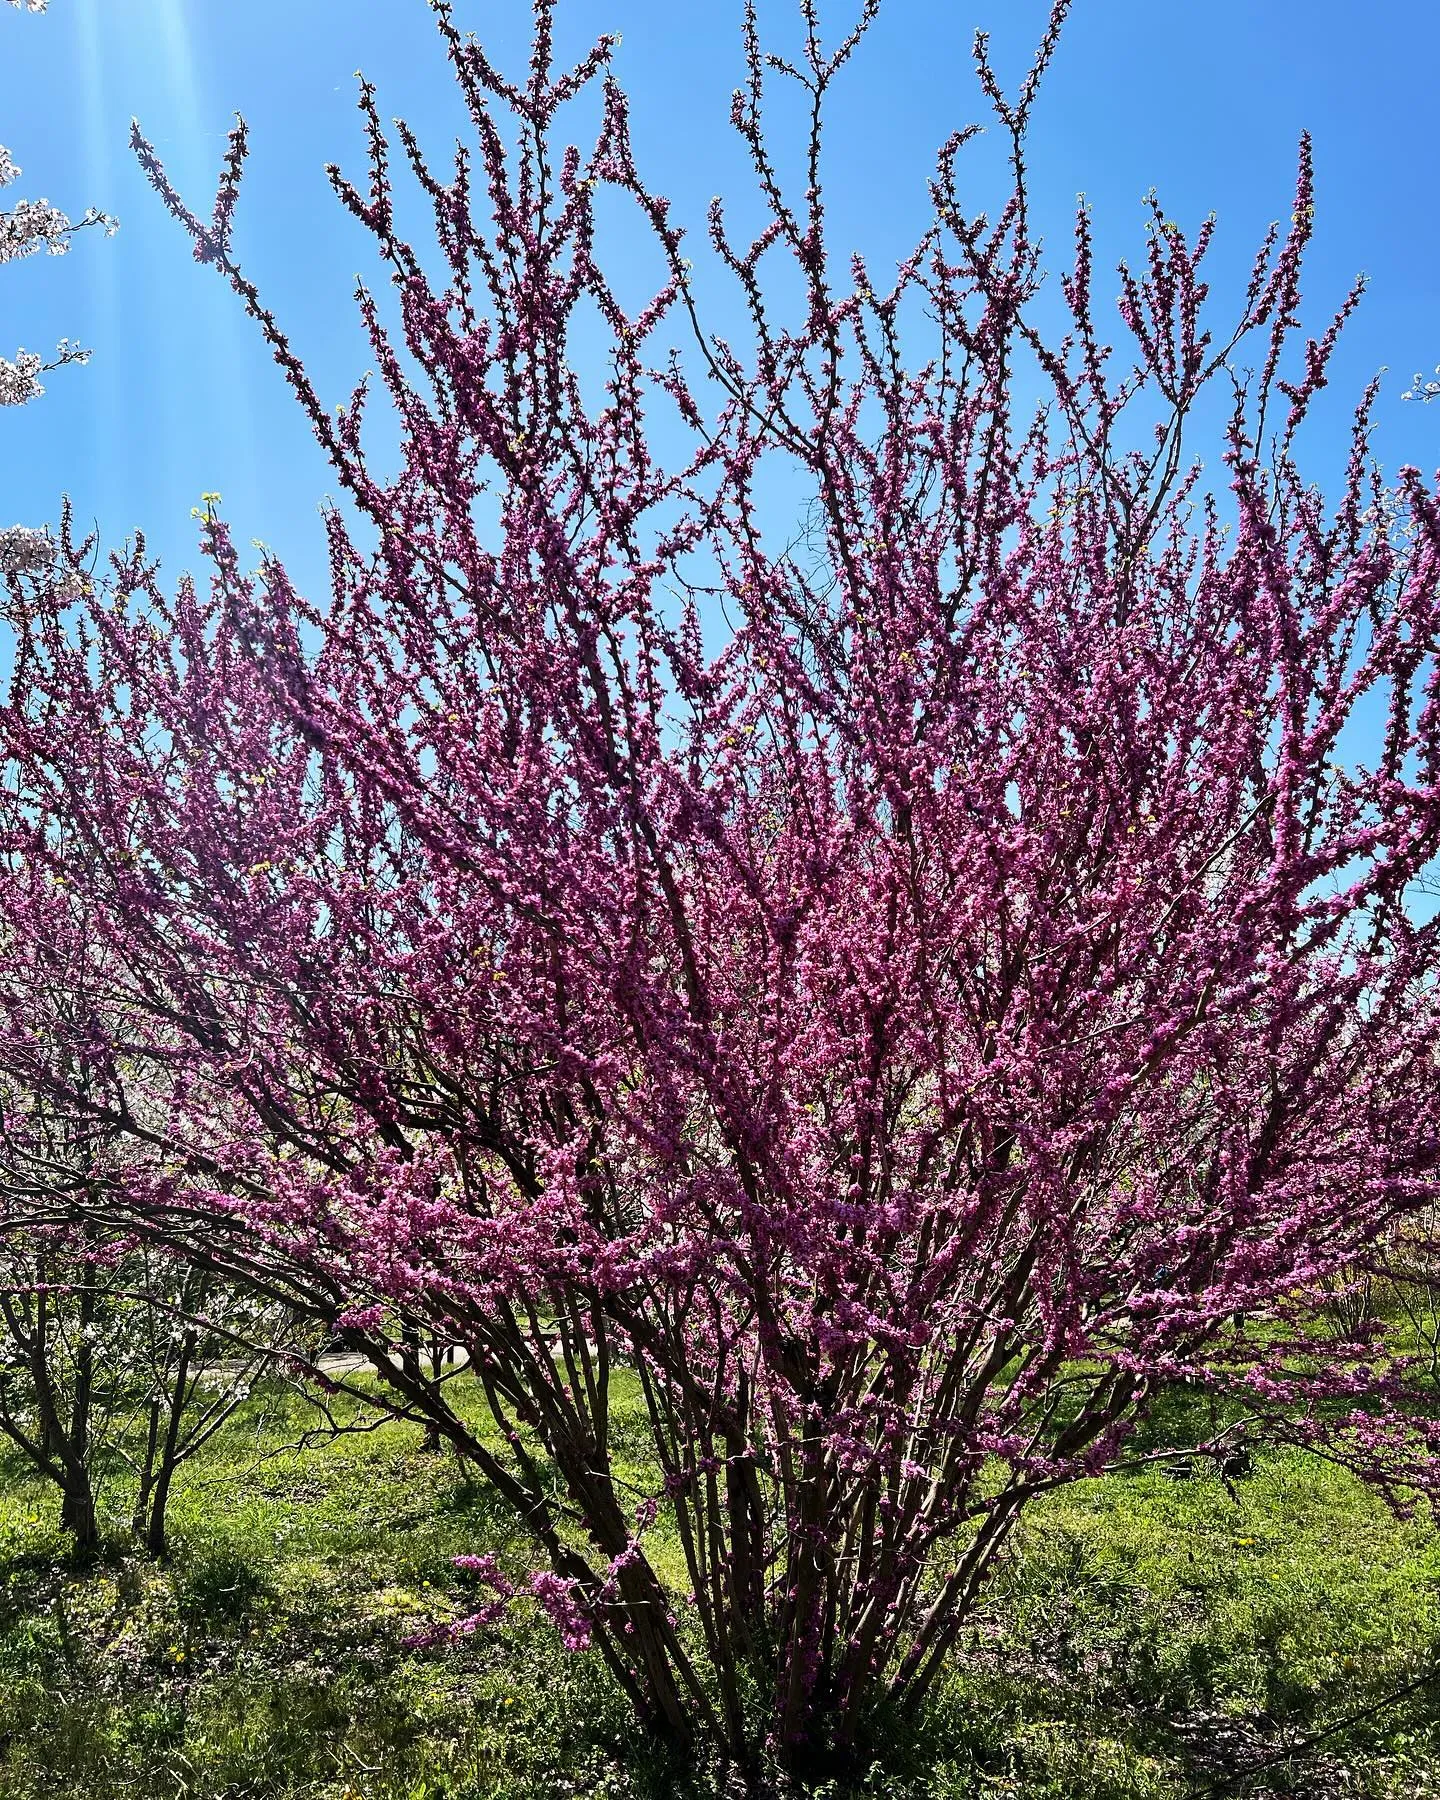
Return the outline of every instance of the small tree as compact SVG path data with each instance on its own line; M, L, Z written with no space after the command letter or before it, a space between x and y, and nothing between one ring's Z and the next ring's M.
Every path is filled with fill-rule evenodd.
M116 1436L114 1451L132 1470L135 1485L131 1530L150 1555L163 1558L170 1550L166 1516L175 1476L246 1402L257 1379L273 1375L293 1346L293 1320L220 1282L211 1271L166 1252L140 1247L128 1266L132 1344L126 1430ZM135 1428L143 1420L143 1438Z
M89 1222L74 1228L33 1228L0 1236L0 1338L9 1354L0 1372L0 1431L61 1494L60 1522L82 1556L94 1554L102 1540L98 1501L120 1468L131 1477L130 1526L136 1541L155 1558L169 1554L167 1511L175 1476L248 1399L252 1384L286 1354L285 1335L258 1331L254 1304L221 1288L205 1271L162 1252L101 1239Z
M526 1524L544 1561L528 1588L575 1646L594 1642L646 1721L681 1746L701 1735L757 1779L766 1739L794 1762L925 1699L1017 1521L1040 1495L1099 1473L1176 1383L1242 1399L1254 1429L1350 1463L1399 1501L1434 1488L1435 1421L1379 1344L1326 1328L1330 1283L1435 1191L1436 930L1406 907L1440 842L1440 512L1414 470L1387 497L1368 456L1368 396L1335 506L1303 477L1295 445L1341 326L1298 341L1301 264L1314 209L1308 144L1288 229L1269 234L1233 317L1216 326L1202 270L1214 223L1191 235L1153 203L1140 268L1120 270L1124 368L1094 308L1090 216L1079 212L1060 341L1041 336L1023 144L1064 1L1017 98L1003 92L977 39L977 70L1012 154L1013 188L991 215L961 200L962 131L939 154L932 223L890 281L830 246L820 149L825 108L877 5L830 51L808 0L795 56L769 56L746 9L747 79L733 103L769 221L747 246L713 205L708 241L749 309L748 347L706 336L680 230L636 169L608 40L558 74L549 0L537 0L531 69L514 83L430 0L475 135L442 174L361 83L370 181L333 185L378 246L399 325L367 286L358 302L403 439L399 473L377 474L361 434L367 387L332 412L236 258L231 229L247 138L237 126L210 220L189 213L143 139L140 157L170 208L257 319L350 499L328 517L333 596L307 604L272 558L247 575L212 503L201 515L211 585L166 596L142 552L115 558L105 596L73 603L11 583L18 679L5 714L3 1061L34 1089L76 1097L54 1045L77 969L98 995L77 1038L96 1120L131 1136L124 1203L150 1229L325 1320L425 1409ZM474 1434L393 1350L423 1329L465 1343L496 1429ZM661 267L653 298L628 304L595 247L599 190L639 207ZM798 83L810 118L796 190L782 183L762 112L773 79ZM612 1420L618 1382L644 1398L654 1479L637 1494ZM394 142L433 214L439 258L427 264L397 225ZM1212 390L1223 398L1216 492L1181 446ZM603 118L590 154L563 147L561 108L598 82ZM802 533L774 535L770 485L802 473L814 504ZM688 1573L674 1592L648 1546L670 1532ZM604 393L586 387L597 330L606 336Z
M7 1240L0 1306L8 1355L0 1374L0 1432L24 1454L36 1471L58 1488L61 1499L60 1522L82 1556L93 1555L101 1542L96 1502L96 1445L104 1436L112 1393L96 1386L96 1330L104 1306L87 1240L92 1235L83 1229L68 1233L48 1233L19 1246Z
M255 1377L275 1367L294 1345L291 1316L224 1285L210 1270L142 1241L112 1220L107 1194L117 1181L113 1131L98 1132L44 1105L19 1105L9 1096L0 1133L0 1432L61 1495L60 1521L82 1556L94 1554L101 1541L99 1497L120 1470L128 1469L133 1485L129 1511L134 1535L152 1556L168 1552L166 1513L175 1475L244 1403Z

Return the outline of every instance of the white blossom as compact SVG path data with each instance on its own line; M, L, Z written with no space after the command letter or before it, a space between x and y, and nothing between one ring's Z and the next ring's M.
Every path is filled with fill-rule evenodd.
M8 213L0 214L0 263L14 261L34 253L43 246L49 255L63 255L69 250L70 236L77 226L66 214L43 198L38 200L21 200Z
M1421 372L1417 372L1413 378L1412 387L1401 396L1403 400L1419 399L1428 401L1440 396L1440 380L1426 376ZM1436 366L1435 377L1440 377L1440 365Z
M0 405L21 405L42 394L45 390L38 378L45 367L39 355L20 349L13 363L0 356Z
M0 263L16 261L43 248L51 256L67 252L73 232L81 226L103 225L110 236L117 228L115 221L91 208L78 223L43 198L20 201L7 212L0 212ZM0 406L25 404L45 391L39 377L45 370L87 360L89 352L62 339L53 361L47 363L34 353L20 349L12 362L0 356ZM0 530L0 575L29 574L53 568L58 549L46 530L17 524ZM8 149L0 145L0 188L12 184L22 172ZM49 0L8 0L12 6L33 14L45 13Z
M19 574L36 572L50 567L55 559L56 547L46 531L20 525L0 529L0 574Z

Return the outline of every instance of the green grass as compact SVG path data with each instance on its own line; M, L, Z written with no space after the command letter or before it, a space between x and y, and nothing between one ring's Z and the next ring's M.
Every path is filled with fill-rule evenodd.
M546 1625L523 1618L428 1651L405 1644L425 1624L474 1610L453 1555L485 1549L525 1554L508 1521L448 1456L424 1453L418 1429L396 1423L293 1453L279 1448L300 1423L273 1397L253 1402L180 1482L171 1511L176 1555L162 1567L116 1549L89 1573L68 1566L49 1497L0 1459L0 1800L505 1800L705 1793L703 1782L646 1766L596 1656L566 1654ZM1428 1667L1440 1671L1440 1547L1431 1526L1399 1521L1352 1478L1300 1453L1271 1455L1231 1495L1210 1477L1117 1476L1053 1497L1030 1518L920 1731L893 1735L859 1792L925 1800L1179 1800L1207 1792L1412 1800L1440 1793L1440 1683L1359 1717ZM1287 1761L1287 1748L1339 1726Z
M1429 1524L1397 1522L1376 1497L1347 1475L1299 1452L1263 1459L1233 1500L1218 1480L1115 1477L1053 1497L1028 1523L931 1721L927 1749L941 1771L921 1792L1133 1799L1205 1792L1406 1797L1440 1793L1440 1547ZM1249 1783L1232 1777L1366 1711L1430 1668L1438 1677L1427 1690L1351 1725Z

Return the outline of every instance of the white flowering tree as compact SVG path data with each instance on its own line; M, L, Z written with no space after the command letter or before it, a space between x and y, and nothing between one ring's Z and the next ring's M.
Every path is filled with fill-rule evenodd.
M166 1515L174 1477L248 1398L252 1383L286 1347L293 1332L292 1320L165 1251L136 1245L122 1235L73 1222L0 1235L0 1437L59 1496L61 1524L82 1557L95 1553L102 1539L102 1509L119 1514L148 1553L162 1557L168 1549Z
M142 1241L110 1216L106 1195L121 1175L119 1132L81 1108L60 1105L28 1088L0 1082L0 1440L59 1495L61 1524L82 1556L95 1553L102 1540L102 1510L127 1519L137 1540L154 1556L167 1552L166 1512L174 1477L246 1400L260 1375L305 1360L297 1318L282 1303L238 1288L218 1271Z
M96 209L90 209L77 221L43 199L20 199L0 214L0 264L13 263L40 252L52 255L65 254L76 231L98 225L113 233L116 222ZM87 361L89 352L63 338L49 359L20 347L12 360L0 355L0 406L22 405L44 393L41 376L67 364ZM55 547L47 531L20 524L0 528L0 574L38 572L54 561ZM22 173L8 149L0 144L0 189L8 188ZM10 6L33 13L45 12L49 0L9 0Z

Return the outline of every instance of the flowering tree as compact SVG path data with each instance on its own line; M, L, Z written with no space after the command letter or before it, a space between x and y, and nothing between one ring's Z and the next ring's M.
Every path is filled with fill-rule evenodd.
M82 1557L94 1554L102 1541L100 1501L119 1475L128 1485L129 1520L134 1537L153 1556L168 1550L167 1511L175 1475L222 1427L249 1395L251 1381L283 1346L287 1319L270 1316L248 1296L220 1285L209 1271L107 1224L95 1211L68 1206L51 1167L40 1178L46 1205L36 1208L36 1188L15 1190L13 1174L4 1181L5 1217L0 1229L0 1433L60 1496L60 1522Z
M92 992L82 980L56 979L52 968L50 991L62 993L69 1012L44 1022L50 1052L60 1057L59 1081L0 1081L0 1434L59 1493L61 1525L82 1557L94 1554L102 1539L100 1499L118 1476L129 1486L129 1518L134 1536L153 1556L166 1554L166 1511L176 1471L199 1451L246 1399L255 1374L297 1358L293 1315L218 1279L214 1270L137 1236L111 1198L127 1187L126 1159L133 1133L102 1117L74 1027L93 1031Z
M166 1239L329 1322L447 1434L523 1520L541 1555L528 1589L575 1645L594 1644L645 1719L680 1744L701 1736L753 1771L767 1736L792 1760L923 1701L1017 1521L1039 1496L1112 1466L1159 1396L1184 1383L1236 1402L1249 1436L1307 1443L1405 1498L1434 1489L1435 1421L1381 1342L1326 1325L1335 1279L1436 1193L1436 930L1407 902L1440 843L1439 511L1415 470L1387 498L1369 464L1366 397L1336 504L1304 480L1293 447L1341 326L1299 337L1300 271L1314 206L1308 145L1288 230L1271 232L1230 321L1217 323L1202 271L1214 224L1191 236L1153 207L1140 266L1120 270L1119 357L1093 304L1090 218L1078 214L1063 339L1040 335L1023 144L1065 0L1017 97L976 65L1012 154L1013 190L991 216L961 202L962 131L939 154L932 226L885 283L829 243L819 147L829 94L877 9L830 50L807 0L799 55L770 57L746 8L747 79L733 106L770 221L745 245L714 203L708 241L746 303L748 345L707 336L681 232L635 167L608 39L562 74L541 0L529 73L513 82L430 0L475 135L443 174L361 84L370 179L332 183L375 241L391 292L357 294L403 453L387 478L366 454L366 385L331 412L236 257L231 230L247 139L236 127L210 219L189 212L143 138L138 153L165 201L258 321L349 497L328 519L332 595L307 602L269 555L247 574L212 499L200 515L210 583L166 594L140 545L88 599L10 582L18 668L5 714L3 1061L17 1079L77 1102L130 1138L122 1204ZM392 1349L423 1329L466 1344L494 1429L472 1432ZM662 270L652 298L628 304L596 249L601 188L639 207ZM799 83L811 116L798 192L783 184L763 118L773 80ZM1181 447L1207 387L1229 398L1214 492ZM438 256L426 261L397 229L394 144L433 212ZM644 1403L652 1478L639 1489L613 1413L620 1393ZM603 103L594 149L564 148L561 108L593 83ZM813 504L800 530L775 536L771 489L802 473ZM521 1583L481 1558L488 1621ZM604 392L587 383L604 329Z
M100 224L113 234L115 222L92 208L77 222L43 200L18 202L8 211L0 211L0 264L22 259L44 248L49 255L62 255L68 250L73 233L86 226ZM12 362L0 355L0 405L21 405L45 392L38 377L68 363L88 361L89 352L62 339L51 362L21 348ZM0 572L20 572L48 568L54 557L54 545L47 531L18 525L0 529ZM22 173L7 149L0 145L0 187L10 186ZM45 11L49 0L10 0L10 4L36 14Z

